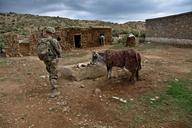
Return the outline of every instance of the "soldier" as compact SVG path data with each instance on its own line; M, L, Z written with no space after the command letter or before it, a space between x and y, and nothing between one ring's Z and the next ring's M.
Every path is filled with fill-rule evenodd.
M57 59L61 57L61 51L62 53L61 47L58 41L52 37L55 32L55 29L51 27L47 27L45 30L45 35L44 33L43 38L40 39L37 45L37 52L40 59L41 60L45 63L47 72L49 73L49 79L51 87L51 90L50 97L53 98L60 94L57 89L57 85L58 73L57 68L58 62L59 60Z

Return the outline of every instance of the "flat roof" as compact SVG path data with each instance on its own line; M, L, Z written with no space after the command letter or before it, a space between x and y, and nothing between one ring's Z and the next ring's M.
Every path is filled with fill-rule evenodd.
M177 14L167 16L154 18L148 19L146 19L146 21L149 20L155 20L167 18L175 17L184 15L188 15L192 14L192 11L188 12Z

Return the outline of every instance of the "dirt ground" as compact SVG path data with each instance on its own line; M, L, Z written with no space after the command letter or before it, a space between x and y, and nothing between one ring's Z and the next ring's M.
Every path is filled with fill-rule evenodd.
M44 65L37 57L5 58L0 58L0 128L174 128L185 128L189 127L185 123L178 119L176 121L156 119L155 112L141 123L142 122L136 123L141 120L140 115L152 113L150 112L139 109L137 107L145 107L139 105L129 111L122 110L123 103L112 98L114 96L122 98L130 101L137 102L135 99L148 92L152 92L160 90L165 86L164 82L169 79L176 79L180 77L187 76L192 73L192 50L189 48L177 48L172 46L152 45L140 45L136 49L142 54L142 69L140 73L141 80L134 84L129 82L126 78L126 75L116 75L116 72L124 72L119 69L114 69L113 76L109 81L106 77L98 78L93 80L73 81L67 80L60 78L59 81L59 89L61 93L59 97L52 99L48 97L50 86L49 86L47 73ZM71 54L67 53L60 61L60 65L72 64L89 60L93 49L77 50L71 51ZM162 117L169 117L171 109L164 113ZM107 46L103 48L109 48L112 46ZM95 48L98 49L103 49L101 48Z

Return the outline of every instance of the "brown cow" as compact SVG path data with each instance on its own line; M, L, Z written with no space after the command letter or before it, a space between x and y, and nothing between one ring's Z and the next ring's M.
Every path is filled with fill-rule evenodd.
M139 80L139 71L141 68L141 58L140 54L133 49L128 49L126 50L121 50L117 51L113 50L106 50L103 52L93 52L92 55L92 59L91 63L94 64L97 62L101 62L105 64L106 64L107 70L107 75L109 79L111 78L112 68L112 67L116 66L117 67L125 68L130 71L132 75L131 76L129 80L132 81L136 80L134 78L136 77L137 80Z

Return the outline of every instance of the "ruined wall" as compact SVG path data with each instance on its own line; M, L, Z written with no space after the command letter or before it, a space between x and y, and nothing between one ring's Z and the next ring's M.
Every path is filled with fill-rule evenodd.
M151 19L147 19L146 22L146 40L148 41L164 43L179 44L186 44L192 45L192 12L187 12L189 13L186 13L170 16L159 18Z
M15 56L20 56L19 49L19 43L17 39L17 35L13 33L6 33L4 34L4 38L5 46L6 56L10 57Z
M16 57L25 56L36 55L36 47L38 38L39 38L37 34L33 34L29 36L31 37L23 37L18 35L14 33L5 33L4 35L5 49L5 53L7 57Z

